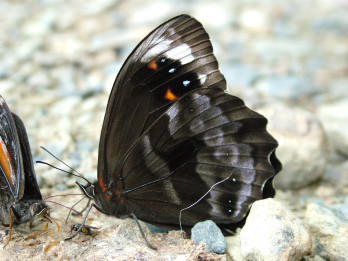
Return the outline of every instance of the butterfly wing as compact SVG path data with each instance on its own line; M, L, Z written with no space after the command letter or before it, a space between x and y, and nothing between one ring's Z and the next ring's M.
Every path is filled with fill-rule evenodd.
M137 140L169 107L176 100L193 89L205 87L214 87L226 89L225 79L218 69L218 64L213 54L213 49L208 35L200 23L190 16L184 15L172 19L161 25L148 35L135 49L127 59L116 79L110 95L102 129L99 148L98 173L98 179L102 178L105 184L110 184L115 177L115 169L120 160Z
M25 184L23 196L23 199L33 199L42 200L42 196L38 185L34 169L32 156L29 141L25 127L21 119L16 114L12 113L13 118L15 123L19 139L22 155L23 163L23 167L25 175Z
M191 226L200 221L211 219L220 224L227 224L239 222L245 217L252 203L257 200L274 194L273 186L268 187L275 174L280 170L281 166L274 153L278 145L276 141L266 130L267 119L246 107L243 101L238 98L228 94L218 88L204 88L191 91L175 102L140 138L130 151L117 166L116 170L123 178L116 184L124 186L115 190L115 194L122 194L125 200L119 203L127 206L124 213L112 213L116 216L120 216L133 213L141 220L156 223L178 224L180 210L188 207L198 201L215 183L228 179L215 187L201 200L194 206L184 211L182 217L182 224ZM115 196L108 199L117 201L119 197Z
M6 199L10 196L16 200L22 198L24 191L24 187L20 185L24 182L24 176L22 158L21 149L16 127L15 122L13 118L9 108L6 103L4 99L0 96L0 196L2 199Z

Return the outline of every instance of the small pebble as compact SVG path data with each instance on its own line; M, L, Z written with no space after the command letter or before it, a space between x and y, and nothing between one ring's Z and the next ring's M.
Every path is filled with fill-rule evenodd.
M227 244L226 240L222 233L220 229L213 221L209 220L206 221L197 223L192 229L191 232L191 237L193 241L197 244L198 244L202 243L206 245L207 250L220 254L222 254L226 252Z

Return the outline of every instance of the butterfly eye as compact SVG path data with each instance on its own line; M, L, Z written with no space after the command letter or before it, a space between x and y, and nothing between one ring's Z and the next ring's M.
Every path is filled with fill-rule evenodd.
M40 203L35 203L31 205L31 210L34 215L36 215L40 213L42 209L42 207Z

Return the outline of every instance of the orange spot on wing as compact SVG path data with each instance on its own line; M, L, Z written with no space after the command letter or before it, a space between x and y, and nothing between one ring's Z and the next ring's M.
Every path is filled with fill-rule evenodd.
M102 189L102 193L103 191L104 193L108 190L107 189L105 185L104 181L102 177L100 177L99 180L99 184Z
M11 184L14 184L13 178L13 172L11 168L10 161L11 158L7 149L6 146L0 136L0 164L8 179Z
M156 60L154 60L148 64L148 66L150 69L157 70L158 68L158 66Z
M179 97L177 96L168 88L166 93L164 97L166 99L170 101L173 101L178 99Z

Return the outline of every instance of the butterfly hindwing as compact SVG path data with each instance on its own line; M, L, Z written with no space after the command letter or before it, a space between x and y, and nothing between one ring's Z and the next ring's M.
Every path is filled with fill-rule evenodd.
M38 185L35 173L31 151L28 136L23 122L17 114L11 113L14 120L18 134L21 151L23 162L23 167L25 179L23 199L29 199L34 200L32 199L42 200L42 196Z
M223 224L238 222L245 216L250 206L255 200L263 198L263 188L266 182L276 174L269 158L277 146L277 142L266 130L267 119L246 107L241 99L225 93L220 88L204 88L190 92L175 102L138 140L128 154L124 156L116 168L115 180L121 188L114 194L120 193L124 196L124 200L128 207L125 211L132 212L141 220L158 223L178 224L179 212L197 201L216 183L230 176L230 178L216 187L194 207L184 211L182 220L184 225L193 225L199 221L210 219ZM120 216L128 214L117 211L114 215ZM117 200L117 195L109 201Z
M197 88L214 87L226 89L226 83L225 79L218 69L218 64L213 54L213 49L208 35L200 23L190 16L184 15L172 19L160 26L152 32L139 44L128 58L117 77L110 95L103 125L99 148L98 177L102 175L106 183L111 183L115 169L120 160L138 139L169 107L175 101L187 93Z

